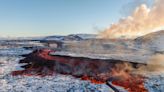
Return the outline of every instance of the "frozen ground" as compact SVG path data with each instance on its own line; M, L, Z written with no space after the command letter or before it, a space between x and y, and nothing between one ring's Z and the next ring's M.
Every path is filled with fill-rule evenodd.
M52 52L51 55L63 55L77 57L85 57L97 59L115 59L119 60L117 59L121 60L134 62L143 63L147 63L147 62L153 55L153 53L151 52L145 51L144 53L143 51L141 52L134 51L136 52L134 53L135 52L131 53L133 52L125 53L120 53L120 52L112 54L113 53L107 54L101 54L85 53L77 53L76 51L76 53L69 51L70 52L64 51L55 51L57 52ZM139 57L141 58L138 58Z
M8 47L4 49L2 47L0 50L0 92L113 92L107 85L103 84L99 85L93 84L87 81L83 81L78 79L76 79L70 76L68 76L57 74L54 76L41 77L33 76L13 76L10 74L12 71L20 69L18 63L18 62L22 57L18 55L25 54L32 52L30 50L26 50L20 47L16 48L12 48ZM148 78L145 83L145 87L150 91L148 92L163 92L164 90L164 75L162 74L158 75L156 75L148 76ZM120 87L121 92L123 92L125 91L121 88Z
M159 74L161 75L154 75L148 76L150 77L146 80L145 85L149 92L164 92L164 74Z

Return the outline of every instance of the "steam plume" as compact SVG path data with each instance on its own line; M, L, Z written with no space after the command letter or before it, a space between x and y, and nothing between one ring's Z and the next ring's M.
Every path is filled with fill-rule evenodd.
M111 25L110 28L108 28L100 33L100 38L123 38L121 37L128 38L136 38L136 37L144 35L155 31L161 29L164 25L164 0L155 0L153 7L149 8L148 9L147 5L143 4L136 8L132 14L132 15L124 19L120 19L118 23L114 24Z
M140 70L144 70L149 72L158 73L164 73L164 55L163 54L159 54L154 56L150 59L150 62L149 62L147 67L140 67Z
M130 77L129 74L131 73L144 75L151 74L159 74L164 73L164 54L155 54L157 55L153 55L148 61L147 65L139 64L137 67L139 68L135 68L132 66L133 65L129 63L117 64L115 69L114 67L113 73L114 77L121 77L125 79L129 78Z

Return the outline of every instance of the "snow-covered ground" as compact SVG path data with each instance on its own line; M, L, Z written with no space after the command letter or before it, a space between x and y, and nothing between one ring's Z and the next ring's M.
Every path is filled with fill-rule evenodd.
M57 52L52 52L51 55L63 55L77 57L86 57L96 59L112 59L121 60L133 62L143 63L147 63L147 59L148 60L153 56L152 52L142 52L128 53L122 53L118 52L120 53L110 54L100 54L86 53L79 53L75 52L77 53L72 52L68 51L70 52L64 51L55 51Z
M12 71L20 69L19 66L18 61L23 58L22 57L18 55L25 54L32 52L30 50L26 50L22 48L18 47L20 48L12 48L0 49L0 72L0 92L113 92L107 85L103 84L93 84L87 81L83 81L79 79L74 78L71 76L69 76L57 74L54 76L41 77L35 76L12 76L11 73ZM162 92L164 89L164 75L160 74L162 75L157 75L149 76L145 83L145 87L148 88L149 92ZM121 92L124 92L122 88L119 89L123 91Z
M11 73L12 71L20 69L19 68L19 66L18 61L23 57L21 57L18 55L25 54L31 52L30 50L26 50L21 48L10 48L6 49L2 49L1 48L0 53L4 55L0 56L0 92L111 92L111 88L110 90L109 87L104 84L100 85L93 84L87 81L83 81L78 79L76 79L70 76L68 76L57 74L54 76L41 77L35 76L12 76Z
M163 92L164 90L164 74L159 74L161 75L149 75L149 76L145 83L145 87L147 88L149 92Z

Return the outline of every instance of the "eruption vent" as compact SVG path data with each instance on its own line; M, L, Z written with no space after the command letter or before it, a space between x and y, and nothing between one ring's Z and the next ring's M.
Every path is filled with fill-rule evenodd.
M105 31L100 32L100 38L135 38L139 36L145 35L149 33L154 32L156 30L162 29L164 24L164 5L163 7L164 0L155 0L154 6L150 8L147 7L147 5L143 4L136 8L132 14L132 15L124 19L120 19L118 23L114 24L111 25L109 29L108 27Z
M111 59L105 60L97 59L93 59L81 57L59 56L61 55L51 55L50 52L54 52L56 51L45 49L39 49L41 50L36 50L31 53L26 55L21 55L26 58L20 60L19 64L20 63L26 63L26 65L20 66L25 69L23 70L13 71L12 74L14 76L20 75L29 76L43 76L41 77L48 76L52 76L56 74L71 75L76 78L78 78L82 80L86 80L96 84L105 84L105 83L116 92L120 92L122 91L118 91L114 86L118 86L122 87L128 91L129 92L147 92L147 90L144 86L144 81L145 78L141 75L132 73L133 69L135 69L138 65L138 63L131 63L127 61L115 60Z

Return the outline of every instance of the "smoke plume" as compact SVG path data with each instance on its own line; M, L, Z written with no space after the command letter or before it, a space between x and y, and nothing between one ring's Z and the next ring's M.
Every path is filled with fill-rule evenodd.
M155 31L158 30L162 29L162 28L164 24L164 0L155 0L154 5L150 8L148 8L146 4L143 4L136 8L132 14L133 15L126 17L128 18L120 19L118 23L114 24L113 24L108 28L101 32L100 33L100 38L135 38L139 36L143 36L144 35Z

